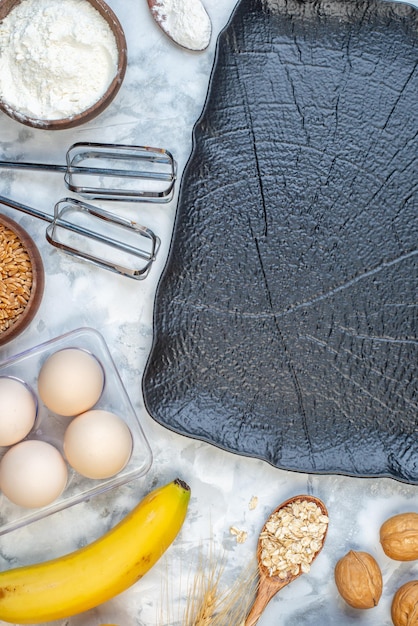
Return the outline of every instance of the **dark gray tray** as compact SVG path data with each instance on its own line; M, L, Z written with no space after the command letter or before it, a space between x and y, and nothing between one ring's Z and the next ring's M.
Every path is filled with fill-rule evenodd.
M409 5L368 0L271 1L241 0L220 38L206 104L194 131L194 148L184 173L170 255L158 288L155 306L155 339L142 383L146 407L155 420L174 431L206 441L236 453L261 458L278 467L312 473L338 473L361 476L392 476L404 482L418 483L417 304L417 98L418 88L417 55L418 11Z

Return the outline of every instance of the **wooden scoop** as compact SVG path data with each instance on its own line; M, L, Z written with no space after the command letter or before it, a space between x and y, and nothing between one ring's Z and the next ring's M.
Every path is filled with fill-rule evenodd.
M166 0L147 0L149 8L154 19L158 25L170 39L178 45L185 49L197 52L205 50L208 46L211 38L212 26L210 18L201 1L202 0L183 0L174 6ZM178 6L183 3L183 7Z
M282 509L299 501L303 502L314 503L319 507L321 514L328 517L327 509L322 501L315 497L307 495L298 495L287 500L274 510L269 517L263 527L258 541L257 552L257 557L259 573L259 583L256 598L248 615L243 626L254 626L258 621L262 613L273 596L284 587L300 576L303 572L299 565L297 573L286 569L284 578L279 577L279 575L271 575L268 567L262 563L262 555L263 539L267 532L267 524L272 520L274 515ZM318 549L313 552L313 557L311 554L311 562L314 560L321 550L324 544L327 531L327 527L324 533L320 540Z

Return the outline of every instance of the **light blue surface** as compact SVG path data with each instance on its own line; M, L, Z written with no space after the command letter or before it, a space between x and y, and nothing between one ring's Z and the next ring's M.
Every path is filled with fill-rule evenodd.
M325 500L331 519L326 547L316 561L309 576L303 576L276 596L259 622L259 626L391 626L390 605L394 591L409 579L418 578L418 562L399 564L386 558L379 543L379 528L384 519L398 512L418 509L418 488L385 479L363 479L334 476L310 476L277 470L260 461L233 455L169 432L153 422L144 409L141 394L141 377L152 342L152 314L155 289L167 256L176 208L176 198L168 205L116 205L112 208L152 228L161 237L162 247L150 276L143 282L136 282L88 265L56 252L44 239L45 223L5 208L3 212L20 222L29 231L41 250L46 272L45 295L39 311L30 328L12 343L0 348L0 360L80 326L95 327L103 334L151 446L155 462L146 477L0 538L0 565L2 569L59 555L95 538L124 515L149 490L178 476L190 484L192 492L189 514L179 538L161 561L136 585L112 601L87 614L56 622L57 626L96 626L107 621L123 626L178 625L195 571L193 566L201 550L225 551L225 585L231 584L241 571L252 566L259 530L272 509L295 493L312 493ZM0 158L64 161L67 148L76 141L93 141L142 144L166 148L176 155L180 176L191 150L191 131L203 107L214 56L216 36L226 24L236 0L205 0L205 5L213 21L213 37L208 51L194 55L173 45L151 19L146 0L108 0L125 29L128 46L129 63L124 84L114 102L100 117L77 129L54 132L29 129L0 114ZM334 563L350 549L369 551L378 560L383 572L384 590L379 607L361 612L348 608L337 595L333 577ZM55 174L1 173L0 194L52 211L55 202L68 194L61 177ZM231 525L249 533L246 542L239 545L230 531ZM258 498L258 506L251 511L248 504L254 495Z

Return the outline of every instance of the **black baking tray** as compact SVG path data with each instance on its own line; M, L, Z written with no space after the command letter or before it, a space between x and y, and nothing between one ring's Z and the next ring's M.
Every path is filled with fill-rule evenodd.
M411 484L418 484L417 303L417 100L418 86L417 55L418 11L410 4L368 0L241 0L219 39L205 107L193 131L193 150L183 175L170 253L157 290L154 314L154 341L142 382L146 408L154 419L171 430L237 453L263 459L279 468L310 473L335 473L356 476L389 476Z

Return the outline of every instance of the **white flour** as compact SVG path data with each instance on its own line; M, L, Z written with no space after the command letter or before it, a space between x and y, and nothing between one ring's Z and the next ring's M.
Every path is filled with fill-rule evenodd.
M60 119L78 114L93 105L105 92L116 74L117 68L117 48L114 35L104 18L86 0L22 0L0 24L0 96L4 102L26 116L43 120Z
M208 45L210 40L212 27L210 19L200 0L158 0L152 9L155 16L163 22L163 28L179 45L192 50L204 50Z

